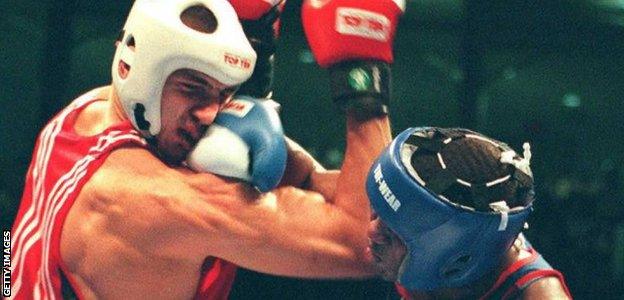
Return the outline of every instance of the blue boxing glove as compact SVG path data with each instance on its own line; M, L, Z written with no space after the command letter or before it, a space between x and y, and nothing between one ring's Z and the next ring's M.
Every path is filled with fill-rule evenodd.
M214 122L187 157L187 165L192 169L199 172L208 172L224 176L238 178L249 182L262 192L266 192L276 187L282 178L286 166L287 156L286 146L281 122L275 109L261 100L257 100L250 97L240 96L226 104L217 115Z

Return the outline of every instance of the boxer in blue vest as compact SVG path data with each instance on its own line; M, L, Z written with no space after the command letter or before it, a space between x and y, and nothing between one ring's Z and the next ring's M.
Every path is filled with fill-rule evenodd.
M530 167L530 147L525 143L523 155L519 155L506 144L469 130L434 128L409 128L397 136L373 165L367 179L367 190L373 212L369 229L369 251L378 271L384 279L397 282L397 291L405 299L567 299L571 296L561 273L551 267L521 234L531 210L534 198L533 177Z

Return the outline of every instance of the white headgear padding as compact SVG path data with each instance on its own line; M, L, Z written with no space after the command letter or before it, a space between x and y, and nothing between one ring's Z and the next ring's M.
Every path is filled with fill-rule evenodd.
M203 137L189 154L186 161L188 166L192 169L198 172L207 172L224 176L238 178L248 182L252 179L250 171L250 149L247 143L237 134L227 128L217 124L212 124L207 130Z
M161 127L161 99L163 87L169 75L178 69L189 69L201 72L228 86L240 85L250 77L255 66L256 54L246 38L237 16L229 2L225 0L136 0L124 26L123 36L117 47L112 66L113 85L117 92L125 111L135 127L148 137L157 135ZM203 6L214 14L217 23L215 31L208 33L192 29L183 23L180 16L187 8L198 5ZM121 76L119 72L120 60L131 68L126 76Z

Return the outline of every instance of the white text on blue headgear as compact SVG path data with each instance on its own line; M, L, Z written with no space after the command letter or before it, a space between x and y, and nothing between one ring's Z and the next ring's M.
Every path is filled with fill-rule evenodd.
M383 175L381 169L381 165L378 163L374 171L374 177L379 191L385 200L389 205L395 212L400 208L401 204L400 202L394 195L383 178Z

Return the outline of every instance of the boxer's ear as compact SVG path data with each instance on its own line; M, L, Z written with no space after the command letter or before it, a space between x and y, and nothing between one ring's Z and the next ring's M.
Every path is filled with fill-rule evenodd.
M131 67L127 62L122 59L120 59L118 65L118 71L120 78L125 79L126 79L131 68ZM128 41L127 45L127 49L128 49L133 52L135 51L135 41L133 37L131 37ZM115 42L115 46L118 47L121 42L120 38ZM123 35L123 30L122 33Z
M130 70L130 66L126 63L124 61L120 60L118 66L118 70L120 78L125 79L126 79Z

